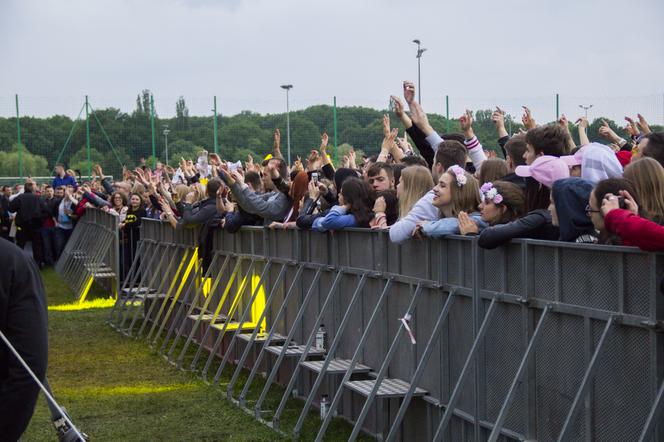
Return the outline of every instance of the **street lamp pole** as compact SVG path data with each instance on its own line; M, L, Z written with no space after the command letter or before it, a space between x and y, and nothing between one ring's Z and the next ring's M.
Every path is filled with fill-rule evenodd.
M292 164L291 163L291 154L290 135L290 131L289 108L289 90L294 86L290 84L285 85L281 85L281 88L285 90L286 92L287 117L287 157L288 165Z
M580 104L578 106L583 109L584 109L585 113L585 117L587 121L588 115L588 110L593 107L593 104L586 105Z
M166 165L169 165L168 145L168 135L170 131L167 124L164 124L163 127L164 127L163 134L165 138L165 159Z
M418 61L418 101L421 105L421 61L422 55L426 50L426 48L421 48L421 41L418 39L414 39L413 43L417 44L417 53L416 57Z

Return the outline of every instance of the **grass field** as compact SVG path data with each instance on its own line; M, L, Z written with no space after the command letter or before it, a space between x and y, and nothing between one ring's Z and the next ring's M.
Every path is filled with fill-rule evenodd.
M73 298L71 291L52 269L42 273L47 292L49 307L49 338L50 344L48 377L56 397L69 411L75 423L95 441L271 441L286 440L245 413L223 397L221 388L214 388L204 383L192 373L181 371L171 366L149 348L145 341L128 338L112 330L105 322L109 312L108 303L92 302L89 308L81 310L71 309ZM45 400L41 397L30 425L22 441L52 441L56 439ZM342 421L335 421L328 431L331 440L346 440L350 427ZM303 432L303 440L312 440L319 423L315 409L310 415ZM297 415L298 409L289 403L290 412L286 412L282 420L286 426ZM269 409L282 395L274 386L266 404Z

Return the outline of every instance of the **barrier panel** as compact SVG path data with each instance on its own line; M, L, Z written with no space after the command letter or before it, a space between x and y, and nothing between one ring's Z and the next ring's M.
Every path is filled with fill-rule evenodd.
M662 440L664 358L661 283L664 272L664 255L642 252L635 248L520 240L495 250L480 249L473 237L454 236L439 240L413 240L399 246L390 242L387 234L356 228L333 233L244 227L237 233L215 232L212 263L205 273L198 267L194 237L157 221L143 220L138 254L110 322L126 334L151 328L146 337L172 364L196 371L216 385L224 373L231 378L225 390L230 399L276 430L298 437L311 408L325 408L316 440L322 440L334 415L353 423L352 441L363 431L382 440L540 440ZM303 400L293 425L281 426L287 401L292 395ZM266 399L274 383L286 388L278 405L265 407ZM255 377L267 378L257 397L250 397Z
M120 255L118 231L118 217L98 209L86 209L85 213L77 223L55 267L56 272L67 282L74 292L78 301L83 303L94 281L107 287L110 293L116 292L120 278Z

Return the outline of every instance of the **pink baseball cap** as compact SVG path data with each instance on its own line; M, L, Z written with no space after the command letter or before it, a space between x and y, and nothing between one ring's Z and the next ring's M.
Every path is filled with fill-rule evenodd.
M545 155L539 157L529 166L518 166L515 171L518 176L525 177L531 177L546 187L551 188L554 182L560 179L570 177L568 165L561 158Z

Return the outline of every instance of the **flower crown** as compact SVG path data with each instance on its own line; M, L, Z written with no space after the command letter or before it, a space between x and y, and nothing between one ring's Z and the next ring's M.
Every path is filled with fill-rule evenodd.
M495 204L499 204L503 201L503 197L493 185L490 181L482 185L480 191L484 200L490 200Z
M452 165L454 166L449 167L447 171L452 173L454 176L457 183L458 187L461 187L467 183L467 178L466 173L464 169L457 165Z

